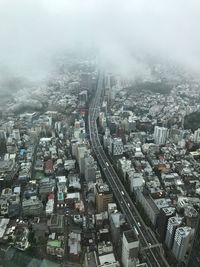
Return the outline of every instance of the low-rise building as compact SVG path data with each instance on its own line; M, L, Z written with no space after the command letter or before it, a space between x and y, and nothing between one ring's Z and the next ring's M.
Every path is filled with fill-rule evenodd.
M55 233L54 233L49 236L49 240L47 242L47 249L46 247L47 254L51 254L49 255L55 256L59 258L62 258L63 257L65 252L64 249L64 236L56 236Z
M118 261L116 259L113 253L110 253L105 255L99 256L99 263L100 261L99 267L118 267L120 266Z
M81 247L80 243L81 241L81 237L80 233L71 232L70 234L69 232L69 237L68 241L69 251L70 259L73 261L79 261L81 252Z
M51 233L63 233L64 229L64 215L54 214L52 215L51 215L47 222L47 224L49 228Z
M23 215L26 216L37 216L42 214L43 212L43 205L41 201L36 197L34 196L35 197L31 197L28 199L24 199L22 203L22 207Z

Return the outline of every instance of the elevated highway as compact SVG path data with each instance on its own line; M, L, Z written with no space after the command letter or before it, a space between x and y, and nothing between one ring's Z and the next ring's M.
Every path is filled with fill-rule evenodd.
M98 133L97 122L96 122L99 114L101 103L103 96L103 76L101 73L99 76L96 93L94 98L91 103L89 110L89 114L88 118L90 139L93 150L96 156L98 162L101 168L112 191L115 196L122 211L125 215L127 220L130 225L134 230L138 236L140 243L141 248L141 252L149 265L153 267L169 267L169 266L162 252L162 247L159 243L155 236L153 236L151 232L142 219L136 207L132 201L129 195L126 191L120 179L115 171L106 154L100 142Z

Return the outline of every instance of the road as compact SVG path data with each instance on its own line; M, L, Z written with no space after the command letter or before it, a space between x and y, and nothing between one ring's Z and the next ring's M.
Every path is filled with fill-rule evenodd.
M105 153L99 139L98 130L96 121L98 117L103 96L103 75L99 73L99 77L97 87L96 94L90 106L89 111L88 121L89 127L90 139L92 147L98 162L106 178L108 183L114 194L122 211L125 215L127 220L130 225L138 235L139 241L140 241L141 251L145 258L149 266L156 267L170 267L169 266L162 253L161 246L156 238L145 224L131 199L129 195L126 191L121 181Z

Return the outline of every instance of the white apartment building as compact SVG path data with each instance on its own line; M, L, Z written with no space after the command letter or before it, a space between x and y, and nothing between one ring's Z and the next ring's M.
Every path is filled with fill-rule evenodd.
M174 241L172 249L172 251L178 261L180 261L184 260L184 258L189 247L190 237L191 239L192 228L190 227L184 226L186 227L180 227L176 229Z
M156 144L161 145L165 144L165 143L167 139L169 134L169 130L167 128L163 127L155 126L154 131L154 140Z
M166 235L165 239L165 243L169 249L171 249L173 244L175 233L176 229L180 226L183 220L183 218L181 217L173 216L175 217L170 217L168 220Z

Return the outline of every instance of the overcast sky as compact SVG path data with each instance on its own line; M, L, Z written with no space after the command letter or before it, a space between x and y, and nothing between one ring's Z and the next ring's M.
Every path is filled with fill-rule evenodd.
M189 69L200 73L200 0L164 0L0 0L0 74L3 75L21 72L27 75L32 75L33 79L37 77L39 73L45 73L51 70L52 58L57 54L72 47L89 46L92 44L98 48L106 62L112 62L114 66L123 72L142 71L146 68L143 59L146 55L151 55L173 61Z

